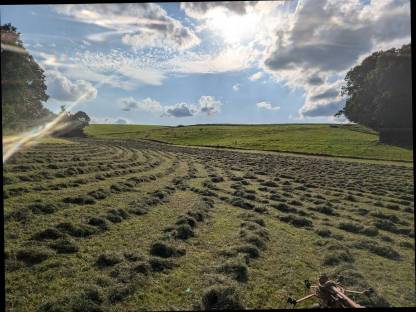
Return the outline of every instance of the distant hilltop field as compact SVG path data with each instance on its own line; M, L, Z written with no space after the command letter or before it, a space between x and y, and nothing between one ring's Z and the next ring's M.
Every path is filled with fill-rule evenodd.
M184 126L125 125L101 124L94 124L87 127L84 131L89 137L108 139L142 139L153 140L180 145L216 147L297 153L315 155L394 161L402 161L411 162L413 158L413 150L380 143L377 133L360 125L352 124L290 124L268 125L249 125L211 124Z

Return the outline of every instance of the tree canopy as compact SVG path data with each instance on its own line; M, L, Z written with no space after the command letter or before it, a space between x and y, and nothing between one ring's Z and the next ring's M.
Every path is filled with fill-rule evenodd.
M64 114L60 122L64 126L52 134L56 136L71 137L83 137L84 135L83 131L84 127L88 126L90 121L90 117L86 113L82 111L78 111L77 113L73 114L63 111L62 114ZM60 108L64 110L64 106Z
M385 51L376 52L363 60L361 64L357 65L348 72L345 78L346 83L342 90L342 94L347 96L346 105L337 115L343 114L351 121L362 124L372 129L380 132L380 139L387 138L390 144L394 141L407 141L411 140L412 128L412 103L411 72L411 45L404 45L399 49L392 49Z
M34 125L35 121L50 117L53 115L49 110L42 106L42 102L48 99L46 92L45 77L44 72L25 48L20 38L20 34L15 27L10 24L0 25L1 37L1 74L2 96L2 122L3 128L16 129Z

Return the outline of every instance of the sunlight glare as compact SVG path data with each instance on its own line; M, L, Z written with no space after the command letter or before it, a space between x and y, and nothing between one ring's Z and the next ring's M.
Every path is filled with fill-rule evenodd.
M67 116L65 111L56 116L52 121L48 122L43 125L36 127L29 131L25 132L5 138L3 136L3 164L11 157L19 151L23 150L38 143L40 139L44 137L52 134L56 131L64 128L67 124L63 122L64 116ZM66 107L66 111L69 111L75 107L91 94L88 91L80 95L78 99L70 104ZM113 78L115 76L110 74L110 76L97 83L94 87L97 88Z
M237 43L253 37L255 35L258 24L260 20L259 16L253 12L243 15L235 15L237 14L228 15L222 11L221 12L217 12L209 17L208 22L208 26L213 32L217 34L223 38L225 42L230 43Z

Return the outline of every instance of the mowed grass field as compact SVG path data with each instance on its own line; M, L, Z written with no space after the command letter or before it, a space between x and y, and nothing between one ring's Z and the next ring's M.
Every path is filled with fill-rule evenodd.
M303 280L314 281L321 272L342 280L345 286L359 290L371 287L376 291L371 297L353 296L355 300L368 306L415 306L414 201L413 168L400 163L392 164L356 162L339 159L183 147L137 139L138 128L144 136L151 133L147 127L125 126L91 126L93 130L111 138L116 130L135 139L97 139L47 140L15 155L4 165L3 174L6 299L6 311L105 311L243 309L285 308L288 296L299 298L304 295ZM306 307L311 303L305 302L296 307Z
M89 125L85 132L93 138L150 139L180 145L222 147L270 151L276 151L320 155L350 157L356 158L401 161L413 161L413 150L378 143L378 135L373 131L358 125L301 124L283 125L200 125L180 127L151 126L137 125L97 125Z

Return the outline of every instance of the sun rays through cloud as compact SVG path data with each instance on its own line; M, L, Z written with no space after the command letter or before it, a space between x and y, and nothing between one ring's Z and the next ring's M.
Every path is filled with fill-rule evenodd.
M239 43L246 42L253 38L258 28L260 20L260 16L255 13L251 13L243 15L228 15L221 11L218 13L211 14L208 18L207 24L209 28L212 32L221 36L226 43Z

